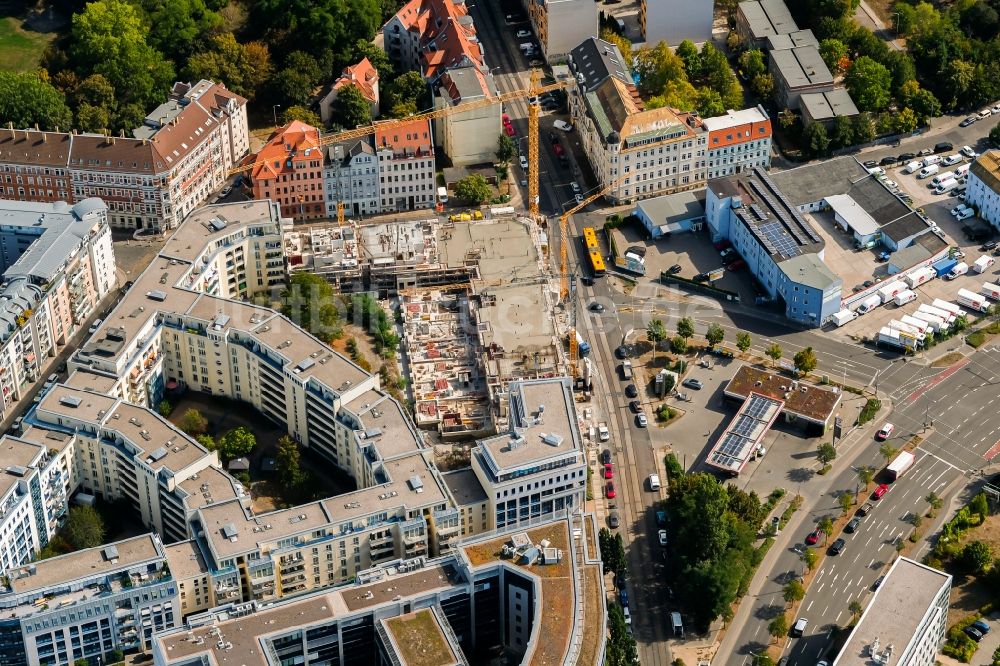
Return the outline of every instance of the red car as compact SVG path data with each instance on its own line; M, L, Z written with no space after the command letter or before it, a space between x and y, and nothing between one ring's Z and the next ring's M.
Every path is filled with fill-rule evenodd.
M820 530L817 529L809 533L804 541L808 545L815 545L819 541L821 534Z
M613 479L613 465L609 463L604 465L603 470L603 474L605 479Z
M608 499L611 499L616 497L615 489L613 483L609 481L606 485L605 490L605 494Z
M746 266L745 261L741 259L738 259L725 266L728 271L735 272L740 270Z
M564 151L560 143L555 142L551 145L556 156L561 157L564 155Z
M888 492L889 488L888 484L880 484L873 493L872 498L876 500L880 499Z

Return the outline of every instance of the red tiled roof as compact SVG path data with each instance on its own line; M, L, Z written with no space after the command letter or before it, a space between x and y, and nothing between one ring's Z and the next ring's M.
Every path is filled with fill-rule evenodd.
M476 39L476 27L468 18L468 7L463 3L456 4L451 0L411 0L395 15L407 30L420 35L424 77L435 78L445 69L461 64L466 59L475 64L484 65L484 56L482 47Z
M427 154L432 154L433 140L429 120L424 119L401 123L395 120L391 126L386 127L381 123L376 123L375 140L377 149L390 148L397 155L405 153L410 155L422 153Z
M0 131L0 162L4 162L59 167L66 167L70 156L71 138L69 134L63 133L28 130L13 130L5 128Z
M344 86L353 84L357 86L362 93L363 97L371 103L377 102L374 86L379 82L379 75L377 71L366 57L358 63L344 69L342 74L333 85L333 90L338 90Z
M320 150L320 140L319 131L315 128L297 120L293 120L273 133L268 142L257 154L254 158L254 167L252 171L252 179L256 181L273 177L285 169L285 161L290 153L295 153L294 159L302 159L308 156L305 151ZM317 158L321 159L321 153L317 151Z

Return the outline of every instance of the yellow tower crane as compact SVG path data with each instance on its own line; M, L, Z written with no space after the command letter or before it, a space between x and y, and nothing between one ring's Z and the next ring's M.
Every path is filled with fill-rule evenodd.
M529 91L533 96L529 98L528 107L528 155L529 171L527 175L528 185L529 214L533 220L537 221L539 216L539 108L537 95L540 94L539 86L540 74L538 69L532 69L530 75L530 84Z

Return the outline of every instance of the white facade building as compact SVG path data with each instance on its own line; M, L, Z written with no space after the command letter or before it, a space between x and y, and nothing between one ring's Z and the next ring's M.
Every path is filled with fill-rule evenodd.
M704 128L708 131L707 144L707 178L713 178L727 176L742 171L748 171L756 167L769 168L772 142L772 130L770 120L765 110L759 106L737 111L729 110L725 115L702 120Z
M585 0L522 0L541 48L542 54L548 63L564 62L571 50L585 40L597 36L599 32L598 19L598 10L596 5Z
M833 666L862 666L875 662L897 666L934 666L939 651L945 640L952 579L951 575L901 556L895 561L851 633L839 655L833 662Z
M355 217L378 214L382 211L379 187L379 166L371 138L365 137L352 141L333 145L326 148L323 179L326 198L327 218L337 218L338 202L344 204L346 217Z
M970 168L965 201L969 205L975 207L979 217L987 222L996 229L1000 229L1000 151L991 150L986 152L976 159Z
M711 40L712 34L714 0L640 0L639 22L643 41L651 45L664 41L671 46L675 46L686 40L699 43Z

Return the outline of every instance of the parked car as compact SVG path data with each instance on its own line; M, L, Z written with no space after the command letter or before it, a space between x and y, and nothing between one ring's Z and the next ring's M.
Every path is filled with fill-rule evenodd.
M629 398L636 398L638 395L637 387L633 384L628 384L625 389L625 395Z
M608 463L603 465L602 475L604 479L612 479L614 475L614 472L612 463Z
M981 641L984 636L980 631L971 625L966 626L963 631L964 633L977 643Z
M863 166L868 169L874 168L874 167L878 166L878 162L875 160L868 160L863 162Z
M934 149L935 153L947 152L953 150L953 145L949 142L940 142L935 145Z
M950 166L956 164L964 160L964 156L959 153L954 154L944 158L941 163L942 166Z
M973 124L977 121L977 116L969 116L960 122L959 126L964 128Z
M916 154L911 152L907 152L902 154L898 156L899 162L908 162L912 161L916 158Z
M894 430L894 425L891 423L885 423L881 429L876 433L875 438L878 441L884 441L889 438L892 434Z
M879 165L884 167L889 166L895 165L897 161L896 157L892 156L888 156L880 159Z
M873 505L869 502L865 502L857 511L857 515L864 516L868 515L873 508Z
M857 517L852 518L845 527L844 531L848 533L854 533L860 525L861 521L861 518L856 516Z
M949 211L952 216L956 216L960 213L969 208L966 204L962 203Z
M726 270L732 272L736 272L740 270L746 266L745 260L739 258L734 261L730 263L725 266Z
M968 158L973 159L979 155L970 146L966 145L959 151Z
M517 31L516 36L519 39L529 38L532 36L530 31L526 30L521 30Z
M617 512L611 512L608 517L608 524L611 529L616 529L620 526L620 521L619 516Z
M838 538L832 543L830 547L830 551L831 555L838 555L842 553L846 548L846 541L842 538Z
M982 619L978 619L970 625L975 628L983 634L988 634L990 630L990 626L986 621Z
M605 494L606 498L611 499L616 498L616 493L613 482L609 481L605 487Z
M589 310L591 311L600 313L605 311L604 305L598 302L594 302L589 306Z
M695 378L687 378L682 383L683 386L696 390L700 390L704 387L701 381Z
M656 519L658 527L665 527L667 523L667 513L661 510L656 512Z
M621 345L615 349L615 354L618 358L623 359L628 358L629 354L629 350L627 346Z
M872 498L876 500L881 499L888 491L890 487L886 484L880 484L872 494Z
M992 250L998 246L998 241L991 240L984 243L981 247L981 251L988 251Z
M646 428L648 425L648 420L645 414L641 413L636 415L636 423L638 427L642 428Z
M605 449L601 452L600 459L602 464L611 464L612 460L612 455L610 449Z
M974 209L968 208L957 215L956 214L956 219L960 221L967 219L975 215Z
M808 545L815 545L819 540L821 536L821 532L817 529L809 533L805 539L805 543Z
M637 400L632 400L629 404L630 408L633 413L638 414L642 412L643 410L642 404Z
M661 528L658 532L658 539L661 546L667 546L667 531Z
M989 117L993 114L991 108L983 108L978 114L978 118L981 120Z
M873 591L878 589L881 585L885 578L884 574L878 577L874 582L872 586Z
M527 158L523 155L522 155L520 156L519 157L519 163L521 168L526 171L528 168L528 162Z

